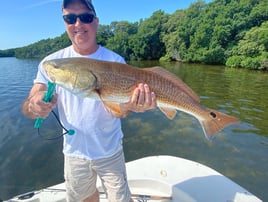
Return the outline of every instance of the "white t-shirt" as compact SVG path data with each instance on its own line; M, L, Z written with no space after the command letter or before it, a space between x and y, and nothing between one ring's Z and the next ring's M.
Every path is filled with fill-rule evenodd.
M109 157L122 149L122 142L123 134L121 128L121 123L120 119L113 116L106 109L101 101L88 98L81 98L58 86L56 86L56 92L59 95L57 105L60 119L65 128L74 130L75 134L71 136L69 135L64 135L63 148L63 153L68 156L76 157L90 160ZM87 56L82 56L75 52L72 46L70 46L46 57L39 65L37 76L33 83L43 83L47 84L48 80L41 65L43 61L51 59L73 57L85 57L95 59L125 63L124 59L120 56L112 51L100 46L96 52Z

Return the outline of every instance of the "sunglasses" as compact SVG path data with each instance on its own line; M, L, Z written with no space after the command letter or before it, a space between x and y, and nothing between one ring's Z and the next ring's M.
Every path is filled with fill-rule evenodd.
M95 15L87 13L82 13L84 14L74 15L76 14L71 14L63 15L63 17L64 21L68 24L75 24L77 20L78 17L82 23L88 24L92 23L95 17Z

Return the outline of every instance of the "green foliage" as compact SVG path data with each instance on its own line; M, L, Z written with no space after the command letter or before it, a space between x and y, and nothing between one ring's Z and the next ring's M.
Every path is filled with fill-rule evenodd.
M10 49L2 51L0 49L0 57L8 57L27 58L42 58L49 54L61 49L65 47L70 45L71 43L67 35L67 33L63 33L62 35L53 39L45 39L30 45L24 47L12 49Z
M164 23L166 23L168 19L168 15L163 12L164 11L159 10L159 11L154 12L152 16L148 19L141 22L137 32L131 39L130 44L130 46L132 50L131 59L141 59L139 60L148 59L158 59L165 54L165 47L163 42L162 41L161 34L163 31L163 27Z
M113 33L111 29L111 26L107 25L99 25L98 30L97 39L98 43L102 45L102 46L106 46L106 44L107 40L113 36Z
M152 60L159 59L164 61L169 60L174 60L193 63L218 64L224 64L228 66L252 69L264 70L268 70L268 0L217 0L207 3L203 0L198 0L186 9L178 10L171 15L167 14L160 10L153 13L150 18L131 23L126 21L117 22L113 22L109 25L100 25L97 34L97 42L102 45L120 54L127 60ZM71 44L66 33L59 37L43 40L25 47L0 51L0 56L33 57L42 57Z
M109 27L110 32L110 36L106 41L106 47L118 53L123 56L126 60L129 60L131 55L133 51L130 44L132 39L135 34L137 34L138 28L139 27L138 23L130 23L126 21L121 21L123 22L112 22L110 26Z
M15 51L15 49L9 49L5 50L0 50L0 57L14 57Z
M21 58L42 58L49 54L54 52L67 46L71 44L71 43L66 33L65 33L58 37L57 37L53 39L48 39L42 40L38 42L25 47L20 48L16 49L15 54L16 57Z
M248 36L247 32L252 28L258 29L263 22L267 22L268 16L268 4L266 0L216 0L208 4L200 0L192 4L187 10L179 10L171 16L166 26L172 29L166 29L167 33L164 39L167 52L164 58L169 59L180 60L190 62L212 64L225 64L233 66L243 67L250 64L254 70L261 62L253 58L259 57L260 52L267 51L266 44L266 35L268 32L252 33L252 36ZM249 42L249 38L253 39L253 35L258 38ZM235 57L237 52L240 52L239 57ZM251 60L245 58L253 57ZM243 62L241 66L242 60L247 59ZM240 40L246 40L243 42Z
M268 52L264 52L258 57L260 65L259 68L261 70L268 70Z
M267 66L268 56L268 21L262 23L260 27L254 27L249 30L245 35L238 43L238 44L234 49L233 47L233 52L232 56L227 59L226 65L228 66L245 67L243 68L253 69L268 70ZM234 61L234 58L240 58L240 60Z
M242 56L231 56L231 58L230 56L226 62L226 65L230 67L241 67L241 63L244 59L246 57Z

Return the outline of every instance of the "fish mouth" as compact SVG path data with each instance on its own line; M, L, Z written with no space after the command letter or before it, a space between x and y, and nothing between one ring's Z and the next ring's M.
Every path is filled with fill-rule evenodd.
M51 68L56 68L57 69L58 68L56 62L51 61L53 60L47 60L49 61L44 61L43 64L44 69L47 70L49 66Z
M56 64L55 62L51 61L46 61L43 63L43 67L44 69L46 74L49 81L55 83L56 81L56 77L52 75L56 72L54 71L57 71L59 69Z

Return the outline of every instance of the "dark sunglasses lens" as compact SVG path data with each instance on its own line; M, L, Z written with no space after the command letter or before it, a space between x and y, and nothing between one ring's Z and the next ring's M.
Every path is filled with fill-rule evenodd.
M64 21L68 24L75 24L78 17L82 23L86 23L87 24L92 23L92 22L95 17L95 16L91 14L86 13L84 14L77 15L73 14L64 15L63 17Z
M73 14L67 14L69 15L64 15L63 17L64 21L68 24L75 24L77 19L77 16Z
M87 23L88 24L92 22L94 18L94 15L90 14L83 14L79 15L79 18L82 23Z

